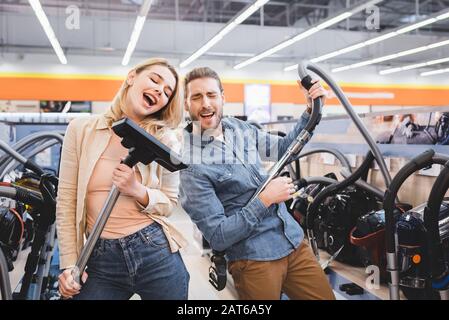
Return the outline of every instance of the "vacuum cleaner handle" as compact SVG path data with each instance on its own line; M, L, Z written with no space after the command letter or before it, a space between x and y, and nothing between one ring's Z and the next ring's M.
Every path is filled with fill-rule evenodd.
M29 205L38 207L43 206L44 202L41 195L36 192L23 188L16 186L0 186L0 196L10 198L15 200Z
M77 283L81 283L81 276L93 251L94 247L100 236L112 211L112 210L120 195L120 192L117 187L113 185L94 225L92 231L83 247L81 252L78 258L75 266L72 270L72 275ZM132 156L134 152L134 148L131 148L127 157L121 162L132 168L136 165L138 161L137 158Z
M308 122L303 130L311 133L319 123L321 119L321 115L323 102L321 97L313 100L312 111ZM298 75L301 81L302 86L308 91L313 85L311 76L306 71L309 65L309 61L303 61L298 64Z
M306 151L302 152L296 160L298 160L302 158L313 154L322 153L328 153L334 156L340 163L342 167L347 168L348 172L352 172L352 170L350 164L348 160L344 154L338 150L333 148L312 148L314 149L309 149Z
M39 176L43 174L44 172L35 162L30 159L28 159L23 156L15 150L5 142L0 140L0 147L4 152L8 154L13 158L24 165L26 169L27 168L39 175Z
M321 97L313 99L312 113L305 127L293 141L290 145L285 153L271 169L266 180L255 192L249 202L252 202L265 188L272 180L278 176L286 164L290 163L292 158L293 157L299 154L305 145L309 140L314 129L321 119L322 103ZM310 89L313 84L311 82L311 78L304 70L308 67L307 62L299 63L298 71L301 81L306 89Z

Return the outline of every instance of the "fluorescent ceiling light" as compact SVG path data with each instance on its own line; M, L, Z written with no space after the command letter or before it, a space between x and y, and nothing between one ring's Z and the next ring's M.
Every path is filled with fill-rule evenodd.
M322 30L327 28L348 18L354 14L354 12L345 12L341 14L324 22L320 24L316 27L317 29Z
M422 47L415 48L407 50L397 53L395 58L397 57L401 57L410 55L425 51L429 50L430 49L426 46L422 46Z
M253 14L256 11L268 2L270 0L257 0L251 5L244 9L242 13L239 14L233 19L221 30L212 38L198 50L180 64L180 67L183 68L187 66L206 52L223 38L227 33L231 32L234 28L240 24Z
M67 64L67 60L61 47L56 37L47 17L41 5L39 0L29 0L29 3L34 11L50 42L58 58L62 64Z
M131 35L125 54L122 61L123 66L129 65L128 64L137 44L145 22L146 18L151 6L152 0L144 0L146 1L142 4Z
M444 20L448 18L449 18L449 11L445 13L438 16L437 15L437 20Z
M447 73L449 73L449 68L445 68L447 69L436 70L434 71L424 72L419 75L423 76L428 76L440 74Z
M433 60L421 63L409 65L405 66L382 70L378 73L381 75L385 75L399 72L404 71L420 68L427 66L438 64L442 63L449 62L449 57L435 60Z
M441 42L439 42L432 44L428 45L428 47L432 49L433 48L442 47L440 46L448 45L449 43L449 39Z
M426 63L417 63L419 64L415 64L402 67L401 69L405 70L403 71L410 70L423 67L426 66Z
M395 34L404 34L427 25L435 23L437 20L438 22L437 18L430 18L423 21L416 23L412 24L412 25L401 28L395 32L397 33Z
M384 34L382 35L371 39L364 42L363 41L364 47L366 44L366 46L374 44L380 42L384 41L393 37L397 36L397 32L390 32L386 34Z
M363 10L384 0L372 0L360 5L354 6L353 8L314 26L311 28L287 40L282 42L267 50L257 55L250 59L244 61L234 66L234 69L238 70L260 60L277 52L299 41L309 37L314 34L320 31L338 23Z
M298 65L299 64L294 64L296 65L287 66L289 67L284 68L284 71L292 71L297 69Z
M432 17L425 20L402 27L398 28L394 31L389 32L376 37L369 40L363 41L342 49L325 54L316 58L311 59L311 62L316 63L330 59L359 49L373 44L378 43L397 36L417 29L430 24L444 20L449 18L449 11L442 14L438 13ZM296 64L287 67L283 70L286 71L295 70L298 65Z
M449 45L449 40L443 41L424 46L407 50L393 54L365 61L350 65L333 69L332 72L339 72L357 68L382 62L409 55L430 50L434 48L440 47L442 46Z

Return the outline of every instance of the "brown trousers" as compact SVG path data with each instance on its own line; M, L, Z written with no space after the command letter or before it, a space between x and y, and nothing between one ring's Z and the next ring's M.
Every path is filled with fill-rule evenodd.
M272 261L264 261L242 260L230 262L229 267L229 271L232 275L236 289L241 300L279 300L283 291L291 300L334 300L335 298L327 278L308 245L303 242L299 247L286 257Z

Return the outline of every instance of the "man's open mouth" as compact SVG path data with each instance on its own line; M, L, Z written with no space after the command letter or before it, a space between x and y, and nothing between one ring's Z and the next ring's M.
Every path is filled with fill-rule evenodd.
M204 113L200 113L200 117L205 119L209 119L213 117L215 114L215 112L202 112Z

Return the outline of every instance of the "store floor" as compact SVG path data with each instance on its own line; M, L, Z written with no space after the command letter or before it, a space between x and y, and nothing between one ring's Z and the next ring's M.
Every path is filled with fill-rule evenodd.
M189 296L189 300L233 300L237 299L237 294L232 284L232 277L228 274L228 285L221 291L217 291L209 282L209 272L210 262L209 257L202 249L199 242L195 239L194 230L194 225L184 210L178 207L170 217L170 220L180 232L182 232L184 236L188 241L188 247L181 250L181 254L183 258L190 275Z
M232 284L232 278L228 273L228 285L221 291L217 291L209 282L209 275L210 259L206 252L201 247L199 241L195 237L194 225L193 223L185 211L179 206L178 206L169 218L170 222L180 231L187 240L189 245L181 250L181 254L190 275L190 277L188 300L236 300L238 296ZM138 295L134 295L130 300L135 300L140 299Z

